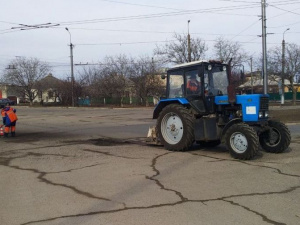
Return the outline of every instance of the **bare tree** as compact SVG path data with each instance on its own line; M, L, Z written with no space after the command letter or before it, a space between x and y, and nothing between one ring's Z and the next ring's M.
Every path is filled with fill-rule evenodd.
M284 78L289 80L290 83L289 88L292 90L293 94L293 104L296 104L296 96L297 92L294 86L294 82L297 74L299 73L300 69L300 46L294 43L291 43L286 45L285 63L285 67L284 69L285 73L283 75ZM269 51L268 70L273 73L282 76L282 49L279 47L275 47Z
M104 96L112 97L116 97L120 98L120 105L123 106L124 97L128 96L132 89L132 85L129 79L130 75L133 71L132 70L132 66L134 62L133 58L129 58L124 55L120 55L116 57L109 56L105 58L104 62L100 68L101 79L100 77L99 87Z
M188 48L187 35L185 34L183 35L175 33L174 37L176 40L166 44L162 46L157 46L154 52L155 55L161 59L159 60L165 63L173 63L178 64L182 63L189 62L188 57ZM207 48L206 44L202 39L198 38L191 38L191 57L192 61L195 61L205 57L205 54L208 48Z
M228 63L231 58L232 58L232 65L233 67L238 66L244 63L249 58L247 54L242 47L239 42L233 42L229 40L224 39L223 37L218 37L214 45L214 54L217 59L222 61L226 63Z
M39 92L35 87L35 83L46 76L51 70L48 64L39 60L35 58L30 58L28 59L24 57L19 57L10 62L9 65L13 65L13 69L7 70L5 74L4 73L4 78L6 82L20 87L20 94L29 100L31 105L33 104L33 101L37 96Z
M102 95L103 93L99 87L100 87L101 79L101 71L99 66L99 68L95 66L89 66L83 68L82 72L80 72L77 80L78 84L80 84L82 90L81 91L83 96L80 97L85 97L87 96L96 98Z
M164 90L164 86L162 81L160 77L160 70L161 66L158 62L154 62L152 57L152 60L148 57L141 57L140 59L135 62L133 68L134 66L133 72L130 77L130 79L134 84L134 89L136 93L137 96L142 99L142 103L146 105L147 106L149 105L148 98L150 96L154 97L158 97L161 96Z

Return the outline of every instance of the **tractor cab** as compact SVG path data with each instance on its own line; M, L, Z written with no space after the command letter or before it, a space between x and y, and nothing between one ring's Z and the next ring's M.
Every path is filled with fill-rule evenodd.
M202 60L178 65L172 68L167 71L167 79L166 98L168 102L177 101L181 104L185 103L190 105L196 110L199 115L204 115L212 113L215 111L215 96L227 95L227 88L229 84L228 80L229 76L228 73L229 69L227 65L219 61L206 61ZM160 111L160 106L156 109ZM154 112L154 117L158 116L158 113L156 116ZM164 107L165 105L161 102Z
M214 61L198 61L190 63L182 64L174 67L167 71L167 77L168 81L167 84L167 98L177 98L195 96L202 97L209 96L213 96L227 94L228 78L227 69L227 65Z

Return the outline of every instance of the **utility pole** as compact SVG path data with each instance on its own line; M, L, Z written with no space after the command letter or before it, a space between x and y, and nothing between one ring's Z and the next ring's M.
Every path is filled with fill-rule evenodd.
M188 20L188 61L191 62L191 46L190 39L189 26L190 20Z
M266 0L261 0L262 16L262 47L263 57L262 68L262 72L264 84L264 94L267 94L268 92L268 83L267 66L267 54L266 37L267 36L266 29Z
M71 71L71 80L72 96L72 107L76 106L75 105L74 96L74 73L73 66L74 68L73 59L73 49L74 45L72 43L71 38L71 34L68 28L66 27L65 29L67 30L70 36L70 55Z
M283 33L282 48L282 72L281 79L282 77L281 81L282 85L281 83L281 104L283 105L285 100L284 93L285 85L284 87L284 82L285 78L284 80L285 68L285 42L284 35L286 31L290 30L290 28L287 28Z

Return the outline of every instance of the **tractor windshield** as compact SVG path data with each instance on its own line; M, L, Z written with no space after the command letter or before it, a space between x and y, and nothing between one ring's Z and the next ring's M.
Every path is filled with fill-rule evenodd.
M175 71L177 72L173 72L168 75L168 79L169 79L168 84L169 88L168 86L169 93L168 94L169 98L178 98L183 97L184 92L183 91L184 80L183 75L183 71Z
M221 65L219 66L213 66L211 70L205 70L204 78L205 86L205 92L209 94L207 95L214 95L212 96L221 95L227 95L228 80L227 75L227 71L225 70L223 70L223 66Z

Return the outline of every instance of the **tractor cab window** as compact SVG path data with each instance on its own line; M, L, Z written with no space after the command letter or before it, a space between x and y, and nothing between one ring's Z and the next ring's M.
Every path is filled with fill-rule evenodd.
M200 77L198 75L198 70L194 70L186 72L186 90L187 94L190 94L197 95L201 94L201 84Z
M210 70L205 70L204 78L205 88L205 94L207 95L214 96L221 95L225 95L227 94L227 90L228 82L227 73L225 69L224 71L222 66L215 66Z
M169 98L178 98L183 97L184 93L183 90L184 82L183 75L180 71L178 72L174 72L168 75L169 82Z

